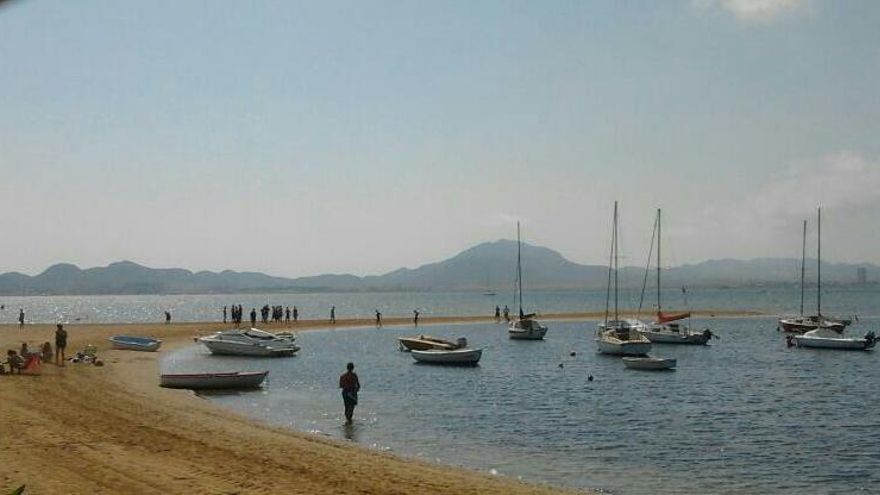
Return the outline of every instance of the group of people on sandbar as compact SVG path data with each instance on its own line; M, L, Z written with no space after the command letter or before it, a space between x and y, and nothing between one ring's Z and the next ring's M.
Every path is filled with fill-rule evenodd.
M260 316L262 323L267 324L270 320L274 323L280 323L283 321L296 323L298 321L299 311L297 307L290 308L289 306L275 305L271 306L265 304L260 310ZM223 323L232 322L237 326L241 326L243 315L243 307L240 305L223 306L222 311ZM257 312L256 308L252 308L249 315L251 325L254 326L257 322Z

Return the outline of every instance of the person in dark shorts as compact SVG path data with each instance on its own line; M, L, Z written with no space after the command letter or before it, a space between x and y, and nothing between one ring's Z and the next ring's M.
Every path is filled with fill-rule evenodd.
M67 333L62 324L58 324L55 333L55 360L57 365L64 366L65 360L65 353L67 342Z
M358 375L354 371L354 364L350 362L347 365L347 371L339 377L339 386L342 390L342 397L344 402L346 422L350 424L352 421L354 408L358 403L358 393L360 386Z
M336 323L335 310L335 306L332 306L330 312L330 317L329 321L331 324L335 324Z

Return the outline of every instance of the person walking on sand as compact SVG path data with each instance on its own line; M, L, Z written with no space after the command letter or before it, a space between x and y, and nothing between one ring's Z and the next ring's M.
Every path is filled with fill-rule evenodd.
M56 365L65 366L65 353L67 342L67 333L62 324L57 324L55 335L55 357Z
M417 329L419 320L420 312L416 309L414 310L413 311L414 317L413 322L414 320L414 325Z
M346 423L349 424L352 422L354 409L358 402L358 394L360 387L358 375L354 371L354 364L350 362L346 365L347 371L339 377L339 388L342 389L342 397L344 402Z
M496 323L500 322L501 317L500 313L500 309L498 305L496 305L495 310L494 316L495 320Z
M256 324L257 316L255 308L252 308L250 315L251 326L255 328Z
M382 328L381 316L381 312L377 309L375 311L376 316L375 319L376 328Z
M170 324L171 322L171 312L166 310L165 313L165 324Z
M509 322L510 321L509 310L508 306L506 304L503 310L503 313L505 321Z
M22 327L23 327L25 319L25 314L22 308L20 308L19 317L18 316L19 326Z
M329 323L334 324L336 323L335 310L335 306L332 306L330 310L330 316Z
M289 307L286 307L285 310L285 320L288 324L291 320L291 311Z
M295 323L297 323L298 319L298 308L295 306L294 306L292 311L293 321Z
M223 322L224 324L227 323L227 306L224 306L223 309Z

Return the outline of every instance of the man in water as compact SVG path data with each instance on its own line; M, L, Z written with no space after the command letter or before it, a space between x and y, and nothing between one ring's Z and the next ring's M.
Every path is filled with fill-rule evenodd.
M256 326L256 321L257 317L255 308L252 308L250 315L251 326L254 327Z
M65 364L65 353L67 342L67 333L62 324L57 324L55 335L55 360L57 365L64 366Z
M375 320L376 328L382 328L381 315L381 311L380 313L378 309L375 310L376 318Z
M342 390L342 394L345 410L346 423L350 424L352 421L354 409L358 402L358 392L360 387L358 375L353 372L354 368L354 364L350 362L347 365L347 371L339 377L339 386Z
M292 312L293 320L295 324L298 320L298 308L295 306L294 305Z
M498 305L496 305L495 309L495 313L494 315L496 323L500 322L500 317L501 319L500 313L500 309Z
M335 306L332 306L330 312L330 318L329 322L332 324L335 324L336 322L335 311Z
M417 327L418 327L419 318L420 312L416 309L417 310L413 310L414 316L414 326Z

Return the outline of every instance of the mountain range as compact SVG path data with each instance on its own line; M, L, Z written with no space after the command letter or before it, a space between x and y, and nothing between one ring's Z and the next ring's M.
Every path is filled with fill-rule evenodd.
M477 245L443 261L426 264L414 269L401 268L382 275L364 277L332 274L294 278L276 277L261 273L226 271L218 272L149 268L130 261L115 262L105 267L81 269L71 264L57 264L34 276L11 272L0 275L0 295L221 293L264 292L381 291L504 291L512 289L515 279L516 241L501 240ZM663 286L689 286L712 287L799 284L801 259L762 258L749 260L713 260L663 269ZM608 267L599 265L583 265L567 260L558 252L548 248L524 243L522 247L523 276L527 290L602 289L608 281ZM857 269L864 269L868 280L875 281L880 277L880 266L867 263L823 263L823 284L851 284L857 282ZM620 287L641 287L645 268L622 267L619 272ZM815 260L808 260L808 285L815 282ZM654 282L652 273L648 280Z

